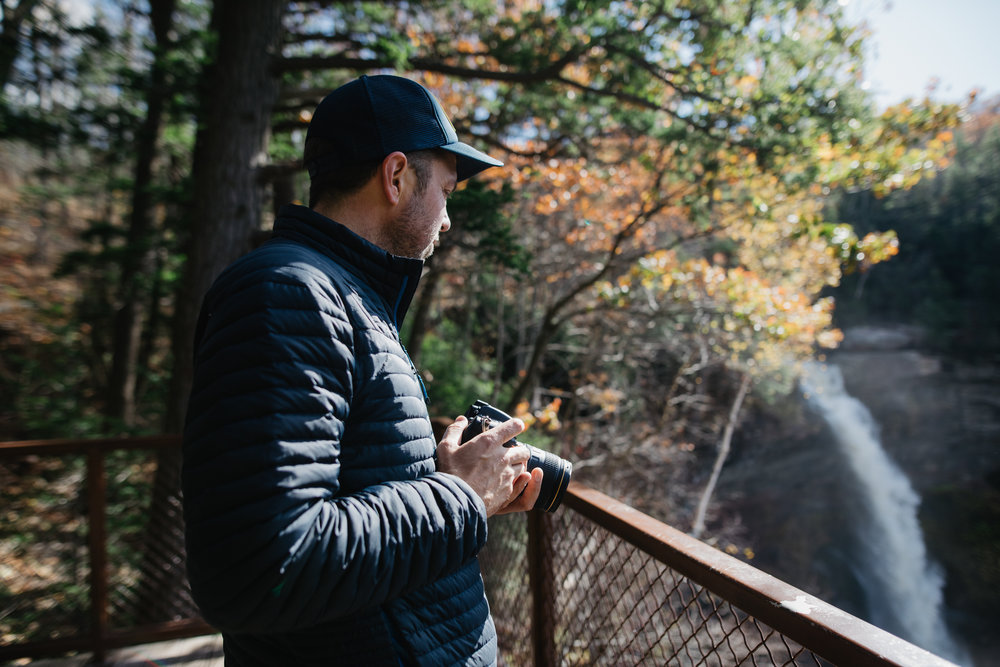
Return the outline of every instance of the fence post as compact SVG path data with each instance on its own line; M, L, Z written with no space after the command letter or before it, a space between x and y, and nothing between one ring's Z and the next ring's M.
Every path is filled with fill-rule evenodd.
M555 641L555 595L553 562L554 558L551 521L543 511L535 510L527 513L528 521L528 552L529 584L532 600L532 640L534 663L535 667L553 667L557 664Z
M107 609L108 593L106 536L106 492L107 488L104 455L103 451L96 447L88 447L87 452L88 541L89 545L91 592L90 599L92 624L93 662L103 664L105 655L105 644L108 633L108 613Z

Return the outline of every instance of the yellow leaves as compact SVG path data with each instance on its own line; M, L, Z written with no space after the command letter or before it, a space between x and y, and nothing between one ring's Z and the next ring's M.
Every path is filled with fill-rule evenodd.
M850 225L837 225L829 237L830 249L842 265L845 273L867 270L872 265L895 256L898 252L898 239L894 231L869 233L859 240Z
M421 46L423 42L422 33L417 28L416 23L411 23L406 28L405 33L411 45L415 47Z
M560 407L562 399L557 397L536 414L537 422L541 425L548 431L553 432L558 430L561 425L558 418L558 411Z
M752 560L755 556L754 551L748 547L743 548L742 550L734 544L728 544L725 549L726 553L735 556L741 553L748 560Z
M545 194L538 198L535 203L533 211L535 214L543 216L553 213L559 206L558 200L554 194Z
M549 432L556 432L561 426L558 416L558 412L561 405L562 398L557 397L539 410L534 412L531 411L529 401L522 401L516 406L513 416L522 420L525 424L527 428L538 426Z
M590 86L593 81L593 73L591 69L583 64L579 63L573 63L565 67L563 75L567 80L572 81L583 86ZM585 41L590 41L588 37Z
M817 342L820 347L831 349L837 348L843 340L844 336L842 331L838 329L831 329L820 332L817 338Z
M580 387L577 391L578 396L589 404L598 408L600 415L605 416L616 413L624 402L627 394L619 390L605 385L607 377L603 375L592 379L591 383Z
M857 243L854 249L855 261L863 264L865 269L871 265L888 259L898 254L898 239L893 231L887 232L875 232L869 233Z
M648 209L658 206L658 194L651 190L656 176L640 165L636 156L595 166L582 159L553 159L533 162L518 156L510 156L511 182L522 194L524 203L523 214L537 218L547 233L557 234L560 239L587 252L609 252L622 232ZM655 226L638 226L629 233L629 244L653 243L655 235Z
M735 87L741 95L746 96L753 92L753 91L757 86L759 81L757 77L750 75L745 75L736 81Z
M623 245L612 246L627 229L626 253L648 252L624 275L609 273L589 294L606 307L639 308L668 317L679 312L679 335L695 337L718 358L757 373L778 373L789 356L809 356L819 340L836 345L829 307L813 300L823 287L839 275L839 261L828 253L828 243L812 232L819 224L826 181L813 179L794 189L788 186L789 179L776 168L761 174L756 153L738 149L704 152L700 163L712 162L713 189L693 178L690 183L657 181L661 171L676 163L683 146L656 147L630 137L616 141L605 136L599 149L600 166L580 160L530 161L514 156L512 179L523 194L523 215L539 218L537 236L530 241L540 254L538 266L559 256L562 268L539 279L545 290L559 290L557 283L573 284L591 271L603 269L611 251L622 253ZM868 152L833 144L832 135L824 135L804 154L787 156L781 166L814 165L824 160L839 167L847 155L861 162L873 159ZM720 231L718 236L701 237L683 202L697 200L708 209L705 225ZM644 210L663 205L665 196L672 202L634 229L628 227ZM685 237L695 239L673 252L656 248ZM685 169L694 170L697 160Z
M816 154L819 159L825 162L830 162L837 158L838 154L831 143L829 134L823 134L820 138L817 144Z
M728 267L697 257L678 262L674 253L648 254L631 275L631 289L643 288L656 301L704 314L699 334L720 354L736 366L752 367L761 372L781 372L789 355L808 355L818 340L836 345L838 334L829 331L833 303L825 300L816 301L795 282L781 280L781 274L757 272L742 266ZM620 282L616 294L620 296L629 294Z
M442 86L446 82L443 76L434 72L425 72L422 78L427 88L436 89Z

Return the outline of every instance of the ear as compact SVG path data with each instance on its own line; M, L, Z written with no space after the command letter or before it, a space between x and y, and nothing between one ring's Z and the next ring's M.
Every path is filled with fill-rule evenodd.
M383 192L388 202L393 206L399 203L402 196L404 185L403 175L407 168L408 162L404 153L397 151L385 157L380 167L379 175Z

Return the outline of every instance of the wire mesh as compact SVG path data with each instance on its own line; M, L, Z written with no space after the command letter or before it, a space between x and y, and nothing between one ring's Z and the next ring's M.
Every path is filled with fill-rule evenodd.
M813 652L663 562L668 561L700 578L690 567L690 541L665 551L666 541L652 532L634 532L652 520L612 500L588 500L585 493L553 514L506 515L490 519L490 539L481 556L483 575L499 637L501 666L667 665L702 666L828 664ZM124 452L104 445L104 486L87 478L93 471L85 454L41 453L46 447L9 448L0 459L0 647L84 637L93 633L89 540L104 538L108 565L107 626L117 631L178 619L197 619L184 574L183 528L176 486L179 460L178 450L169 440L158 444L168 455L126 447ZM918 649L888 635L878 640L875 650L852 643L851 636L878 630L856 620L838 624L834 635L797 634L817 649L870 658L866 664L894 664L880 658L883 647L910 655ZM788 619L770 612L776 600L759 590L750 598L737 598L780 625ZM97 516L105 515L105 531L89 535L92 502L97 502ZM65 445L50 451L65 452Z
M500 665L519 667L532 664L531 623L531 602L527 557L527 524L522 515L503 515L490 519L488 544L480 555L480 562L487 594L501 646Z
M107 538L109 581L108 601L110 626L116 630L157 623L198 617L198 610L192 599L185 573L184 556L184 524L180 497L179 458L175 452L119 451L107 455Z
M41 455L5 456L0 463L0 640L0 646L87 637L93 632L91 557L88 543L91 520L88 504L88 475L85 454ZM103 506L108 585L106 608L109 629L126 630L159 622L199 618L185 578L182 522L178 492L154 493L158 468L157 453L146 450L117 450L104 454L106 493ZM175 485L169 475L160 475L160 484Z
M552 580L546 588L554 593L551 605L556 664L567 666L604 665L673 665L714 667L742 665L827 665L821 658L604 528L573 511L566 509L546 517L552 546L546 568ZM481 560L499 638L501 664L514 666L533 664L530 635L531 585L527 573L526 523L520 516L491 519L490 538Z

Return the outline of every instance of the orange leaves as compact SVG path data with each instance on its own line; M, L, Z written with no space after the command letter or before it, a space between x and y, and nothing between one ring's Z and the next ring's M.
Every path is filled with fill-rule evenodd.
M425 39L425 33L421 30L419 30L415 22L406 26L405 30L405 34L410 43L411 46L416 47L420 47L424 45Z
M552 159L542 162L530 163L514 157L510 162L514 170L511 175L511 183L523 192L529 203L526 213L543 221L548 229L560 229L563 240L570 245L581 245L592 250L607 249L611 241L641 210L643 205L642 190L638 184L639 178L629 165L595 168L582 159Z
M465 54L472 54L478 52L476 46L470 39L460 39L455 43L455 47L458 53Z
M528 428L535 426L541 427L548 432L556 432L561 426L558 416L558 412L561 405L562 399L557 397L539 410L531 412L529 403L525 401L520 402L515 408L513 416L522 420Z
M425 72L422 77L425 86L430 89L435 90L440 88L445 82L445 78L441 75L434 72Z
M735 86L736 90L744 97L750 95L759 83L759 79L756 77L748 74L741 77L736 81Z

